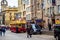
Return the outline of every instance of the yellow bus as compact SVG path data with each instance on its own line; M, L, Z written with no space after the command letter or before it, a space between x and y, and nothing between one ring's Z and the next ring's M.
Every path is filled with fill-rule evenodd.
M25 28L26 22L26 20L14 20L16 21L11 21L10 24L11 27L10 28L11 32L19 33L20 32L26 32L26 26Z

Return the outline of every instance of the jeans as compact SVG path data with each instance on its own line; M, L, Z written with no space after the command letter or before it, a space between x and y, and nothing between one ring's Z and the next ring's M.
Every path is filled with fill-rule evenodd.
M2 32L0 30L0 36L2 36Z
M3 36L5 36L5 32L3 32Z

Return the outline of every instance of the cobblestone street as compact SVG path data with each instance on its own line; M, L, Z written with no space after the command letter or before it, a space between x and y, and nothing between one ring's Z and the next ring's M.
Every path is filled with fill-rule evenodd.
M9 31L7 31L5 36L3 36L1 37L0 35L0 40L55 40L53 36L45 35L33 35L32 38L28 38L26 37L26 33L13 33Z

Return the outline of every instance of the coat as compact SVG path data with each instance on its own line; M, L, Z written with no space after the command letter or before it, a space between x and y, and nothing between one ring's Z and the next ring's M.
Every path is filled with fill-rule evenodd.
M32 35L32 26L30 25L28 26L27 24L27 34Z

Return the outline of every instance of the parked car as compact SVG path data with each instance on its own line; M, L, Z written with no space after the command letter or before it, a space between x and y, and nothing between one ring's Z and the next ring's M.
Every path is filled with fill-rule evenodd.
M32 34L41 34L41 28L35 24L32 24Z
M54 27L54 37L57 39L55 40L60 40L60 24L55 24Z

